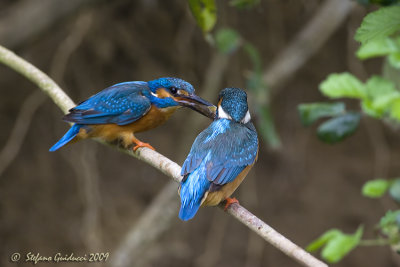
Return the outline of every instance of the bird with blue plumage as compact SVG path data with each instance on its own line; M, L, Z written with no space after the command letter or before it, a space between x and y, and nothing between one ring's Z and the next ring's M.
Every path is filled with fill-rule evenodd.
M179 218L186 221L193 218L201 206L215 206L226 200L226 208L238 200L229 198L246 176L256 161L258 154L258 149L259 145L257 133L255 128L251 121L251 116L248 107L246 92L239 88L225 88L220 92L215 119L210 126L200 133L195 140L187 157L182 167L181 174L183 177L179 190L179 194L181 199L181 205L179 213Z
M89 138L96 138L108 142L120 141L125 148L135 144L134 151L140 147L147 147L155 150L150 144L143 142L136 138L134 134L152 129L165 122L179 107L188 107L210 118L214 118L214 106L198 96L194 92L194 88L190 83L178 78L167 77L153 80L148 82L138 81L125 82L116 84L105 89L87 99L71 109L62 119L73 124L69 131L49 150L54 151L69 143Z

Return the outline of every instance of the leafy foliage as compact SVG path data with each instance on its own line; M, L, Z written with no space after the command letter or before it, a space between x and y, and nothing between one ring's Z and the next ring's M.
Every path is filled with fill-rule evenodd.
M320 90L324 95L334 99L341 98L354 98L360 100L362 111L371 117L378 118L388 117L394 120L400 121L400 93L393 82L376 75L372 76L366 83L363 83L351 74L346 72L338 74L336 73L330 75L320 85ZM342 140L353 133L359 124L360 116L360 112L346 112L343 105L343 110L339 110L339 106L331 106L335 104L323 103L312 103L310 104L302 104L298 107L302 123L307 126L322 117L332 116L333 118L322 124L318 129L318 137L323 141L329 143L334 143Z
M387 37L380 39L375 39L361 45L359 49L356 54L358 58L363 59L367 59L380 56L388 56L388 61L395 69L400 69L400 37L395 38Z
M390 237L391 236L393 237L399 233L400 214L400 210L394 211L389 210L385 215L386 216L382 217L379 223L379 227L384 234Z
M326 243L342 233L340 230L336 229L330 229L322 235L307 246L306 250L310 252L314 252L316 251L325 245Z
M312 242L307 248L308 251L312 252L317 250L324 246L325 246L322 250L321 255L324 259L331 263L335 263L341 260L345 256L352 250L359 245L363 232L363 228L361 225L355 233L351 235L345 234L341 231L336 229L332 229L328 231L321 236L317 239Z
M400 48L398 42L400 41L399 38L395 41L393 38L385 37L387 38L375 39L370 41L361 45L361 46L356 53L357 57L362 60L375 57L389 55L400 51Z
M233 52L239 48L241 40L240 36L238 32L232 29L228 28L224 28L217 31L215 41L216 39L216 44L218 49L221 53L228 54Z
M368 80L366 84L367 96L362 103L362 108L364 112L373 117L380 118L385 114L391 114L392 105L395 100L400 100L400 92L396 90L394 84L390 81L383 78L379 76L373 76Z
M400 179L396 179L390 186L389 191L390 196L397 202L400 203Z
M217 11L216 7L215 0L188 0L191 11L195 18L198 25L202 30L205 34L211 31L214 27L216 23L217 19Z
M355 39L362 43L356 54L358 58L363 60L375 57L386 57L383 76L374 75L364 83L349 73L335 73L328 76L320 85L320 90L323 95L333 99L344 98L350 98L360 101L361 111L371 117L384 120L393 124L400 124L400 33L400 6L390 6L375 11L366 16L356 34ZM307 250L314 251L324 246L321 254L323 258L332 263L337 262L358 245L389 245L400 254L400 211L388 211L377 226L384 236L373 240L361 240L362 228L359 228L355 234L347 235L336 229L328 231L309 245ZM341 114L338 114L339 106L335 107L335 103L314 103L310 104L302 104L298 107L302 123L307 126L319 119L326 116L333 117L320 125L317 131L319 138L325 142L332 143L342 140L356 130L361 116L360 112L346 111L343 103ZM391 198L400 204L400 178L395 179L377 179L369 181L362 187L362 194L367 197L380 198L388 191ZM384 5L394 4L398 0L358 0L366 4L373 3Z
M354 133L357 128L358 127L361 115L357 112L350 112L343 115L338 116L327 121L320 125L317 131L318 137L324 142L332 144L340 141Z
M383 234L385 235L386 239L383 240L393 248L398 254L400 251L400 210L393 211L389 210L380 220L378 227Z
M276 130L272 114L268 105L256 105L256 112L259 117L259 119L261 122L258 127L258 129L261 134L263 138L263 139L267 141L269 146L273 149L277 149L281 146L281 142Z
M362 190L362 194L365 196L373 198L378 198L385 194L390 184L387 180L383 179L377 179L369 181L363 186Z
M328 117L337 116L345 113L345 104L342 102L336 102L332 103L322 103L300 104L298 107L298 109L300 116L301 121L304 126L308 126L316 121L321 118Z
M390 64L394 67L398 69L400 69L400 48L399 51L395 52L396 53L391 53L388 57Z
M244 50L250 59L253 67L252 71L247 79L247 88L251 91L254 96L254 103L251 104L255 109L259 123L259 130L264 140L266 140L271 148L276 149L281 146L281 142L275 126L269 105L269 88L263 80L262 75L262 63L260 55L257 49L253 45L247 42L243 46Z
M378 10L367 15L364 19L360 27L356 32L355 39L363 43L376 39L380 39L388 36L400 30L400 6L392 6L388 7L385 7Z
M344 73L338 74L334 73L334 74L329 75L327 79L320 84L320 91L326 96L332 98L341 98L345 97L354 98L365 98L366 94L366 90L364 85L355 77L349 73Z
M397 179L377 179L369 181L365 183L362 189L362 192L364 196L372 198L378 198L382 196L388 191L391 198L395 200L396 202L400 203L400 178L395 178Z

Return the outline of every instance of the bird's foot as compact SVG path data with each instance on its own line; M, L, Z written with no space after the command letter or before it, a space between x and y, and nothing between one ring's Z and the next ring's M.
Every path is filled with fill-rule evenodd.
M148 143L146 143L139 141L134 142L136 143L136 145L133 149L135 152L138 148L142 147L146 147L155 151L155 149Z
M229 207L231 205L234 203L240 204L239 203L239 201L235 198L227 198L225 199L226 203L224 209L225 212Z

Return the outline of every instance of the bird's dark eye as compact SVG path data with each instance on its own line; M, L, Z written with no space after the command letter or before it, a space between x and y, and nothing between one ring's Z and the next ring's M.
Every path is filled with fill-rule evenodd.
M179 90L175 87L171 87L170 89L171 93L176 94L178 91Z

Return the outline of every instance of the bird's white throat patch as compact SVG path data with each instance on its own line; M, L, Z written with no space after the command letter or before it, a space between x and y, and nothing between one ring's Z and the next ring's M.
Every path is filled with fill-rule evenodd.
M221 105L219 105L218 110L218 116L219 118L223 118L227 119L232 120L232 118L229 114L225 112ZM244 124L248 123L251 119L251 116L249 110L247 110L247 112L245 116L240 122Z
M251 120L251 116L249 110L247 110L247 112L245 116L241 121L241 123L245 124L249 122Z
M224 111L221 105L219 105L218 110L218 116L219 118L223 118L227 119L232 120L232 117Z

